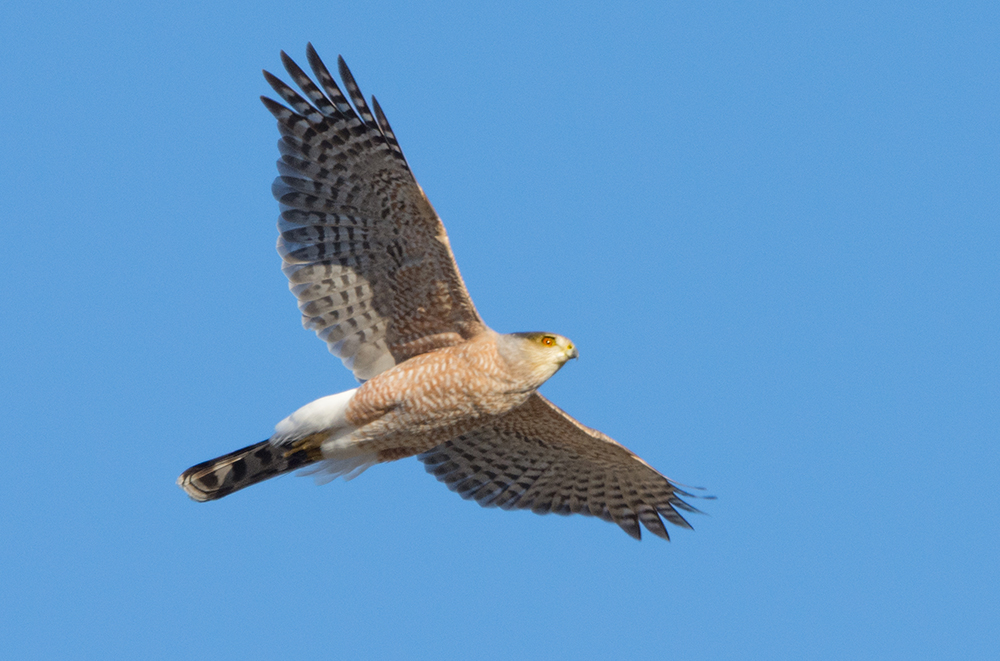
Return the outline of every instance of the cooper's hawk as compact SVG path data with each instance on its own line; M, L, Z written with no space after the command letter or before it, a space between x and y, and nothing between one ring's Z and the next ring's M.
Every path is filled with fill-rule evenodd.
M570 340L552 333L499 334L486 326L474 307L457 269L442 222L418 185L376 100L370 108L341 57L338 68L353 108L310 44L306 54L319 86L282 51L283 64L304 97L267 71L264 77L289 107L262 96L263 105L276 117L281 135L279 174L271 190L280 204L278 251L307 328L312 329L362 382L358 388L311 402L277 424L272 438L186 470L177 481L195 501L213 500L273 476L308 466L314 472L350 478L375 464L415 455L449 488L488 507L592 515L617 524L635 538L640 538L640 522L655 535L670 539L660 516L679 526L690 527L677 510L696 511L678 496L689 495L614 440L577 422L535 391L578 352Z

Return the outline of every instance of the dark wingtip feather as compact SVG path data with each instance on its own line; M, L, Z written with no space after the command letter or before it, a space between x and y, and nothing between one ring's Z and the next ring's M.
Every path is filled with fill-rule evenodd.
M263 76L268 83L278 94L283 96L282 90L287 89L287 85L279 78L266 70L262 70Z
M671 501L670 505L677 508L693 514L698 514L705 515L705 512L699 509L692 506L686 502L678 498Z
M670 541L669 533L657 512L653 507L646 505L638 512L640 522L651 532L661 538Z
M372 96L372 105L377 123L386 141L395 154L405 162L407 162L396 137L388 121L375 96Z
M626 526L621 523L618 524L628 535L641 542L641 528L636 521L632 523L635 525L630 525Z
M261 95L260 100L266 108L279 122L287 119L287 118L295 115L295 113L280 103L266 96Z
M318 81L330 100L340 113L349 118L357 118L356 113L342 93L335 80L313 46L309 43L306 50L308 62Z
M347 90L349 96L363 122L369 127L381 131L356 81L342 56L338 55L338 69L342 80Z

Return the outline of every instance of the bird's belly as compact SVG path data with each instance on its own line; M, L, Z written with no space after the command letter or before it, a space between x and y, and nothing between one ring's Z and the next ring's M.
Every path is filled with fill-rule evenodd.
M323 447L324 454L334 453L341 455L365 452L385 453L387 460L424 452L448 440L486 424L491 418L501 415L522 404L531 393L496 391L492 392L455 390L432 393L411 391L408 396L400 397L377 418L360 427L348 436Z

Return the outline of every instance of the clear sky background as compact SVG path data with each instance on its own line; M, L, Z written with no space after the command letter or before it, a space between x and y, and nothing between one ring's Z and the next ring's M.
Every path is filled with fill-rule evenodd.
M201 658L654 658L699 659L995 658L1000 645L1000 229L1000 11L996 2L560 3L326 2L14 3L0 22L2 56L0 366L5 458L0 464L0 651L9 659ZM542 388L563 409L622 442L668 476L718 496L668 543L647 534L641 543L599 519L485 510L452 494L411 458L317 488L309 478L283 477L208 505L191 502L173 482L187 466L268 437L275 423L305 402L355 385L351 376L301 322L275 254L277 205L270 195L278 132L257 96L270 91L259 69L280 73L279 48L302 61L309 40L330 63L342 52L366 94L378 96L418 179L443 218L472 297L488 324L501 331L550 330L574 339L582 355Z

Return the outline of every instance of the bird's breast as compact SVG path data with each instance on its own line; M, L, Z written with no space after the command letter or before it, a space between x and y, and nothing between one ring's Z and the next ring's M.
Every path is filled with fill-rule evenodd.
M348 422L358 427L373 426L383 433L405 428L414 431L427 431L441 427L450 427L472 419L502 414L523 403L532 392L521 387L504 371L495 354L485 350L469 352L476 347L449 347L444 349L412 358L371 379L361 386L351 401L347 413Z

